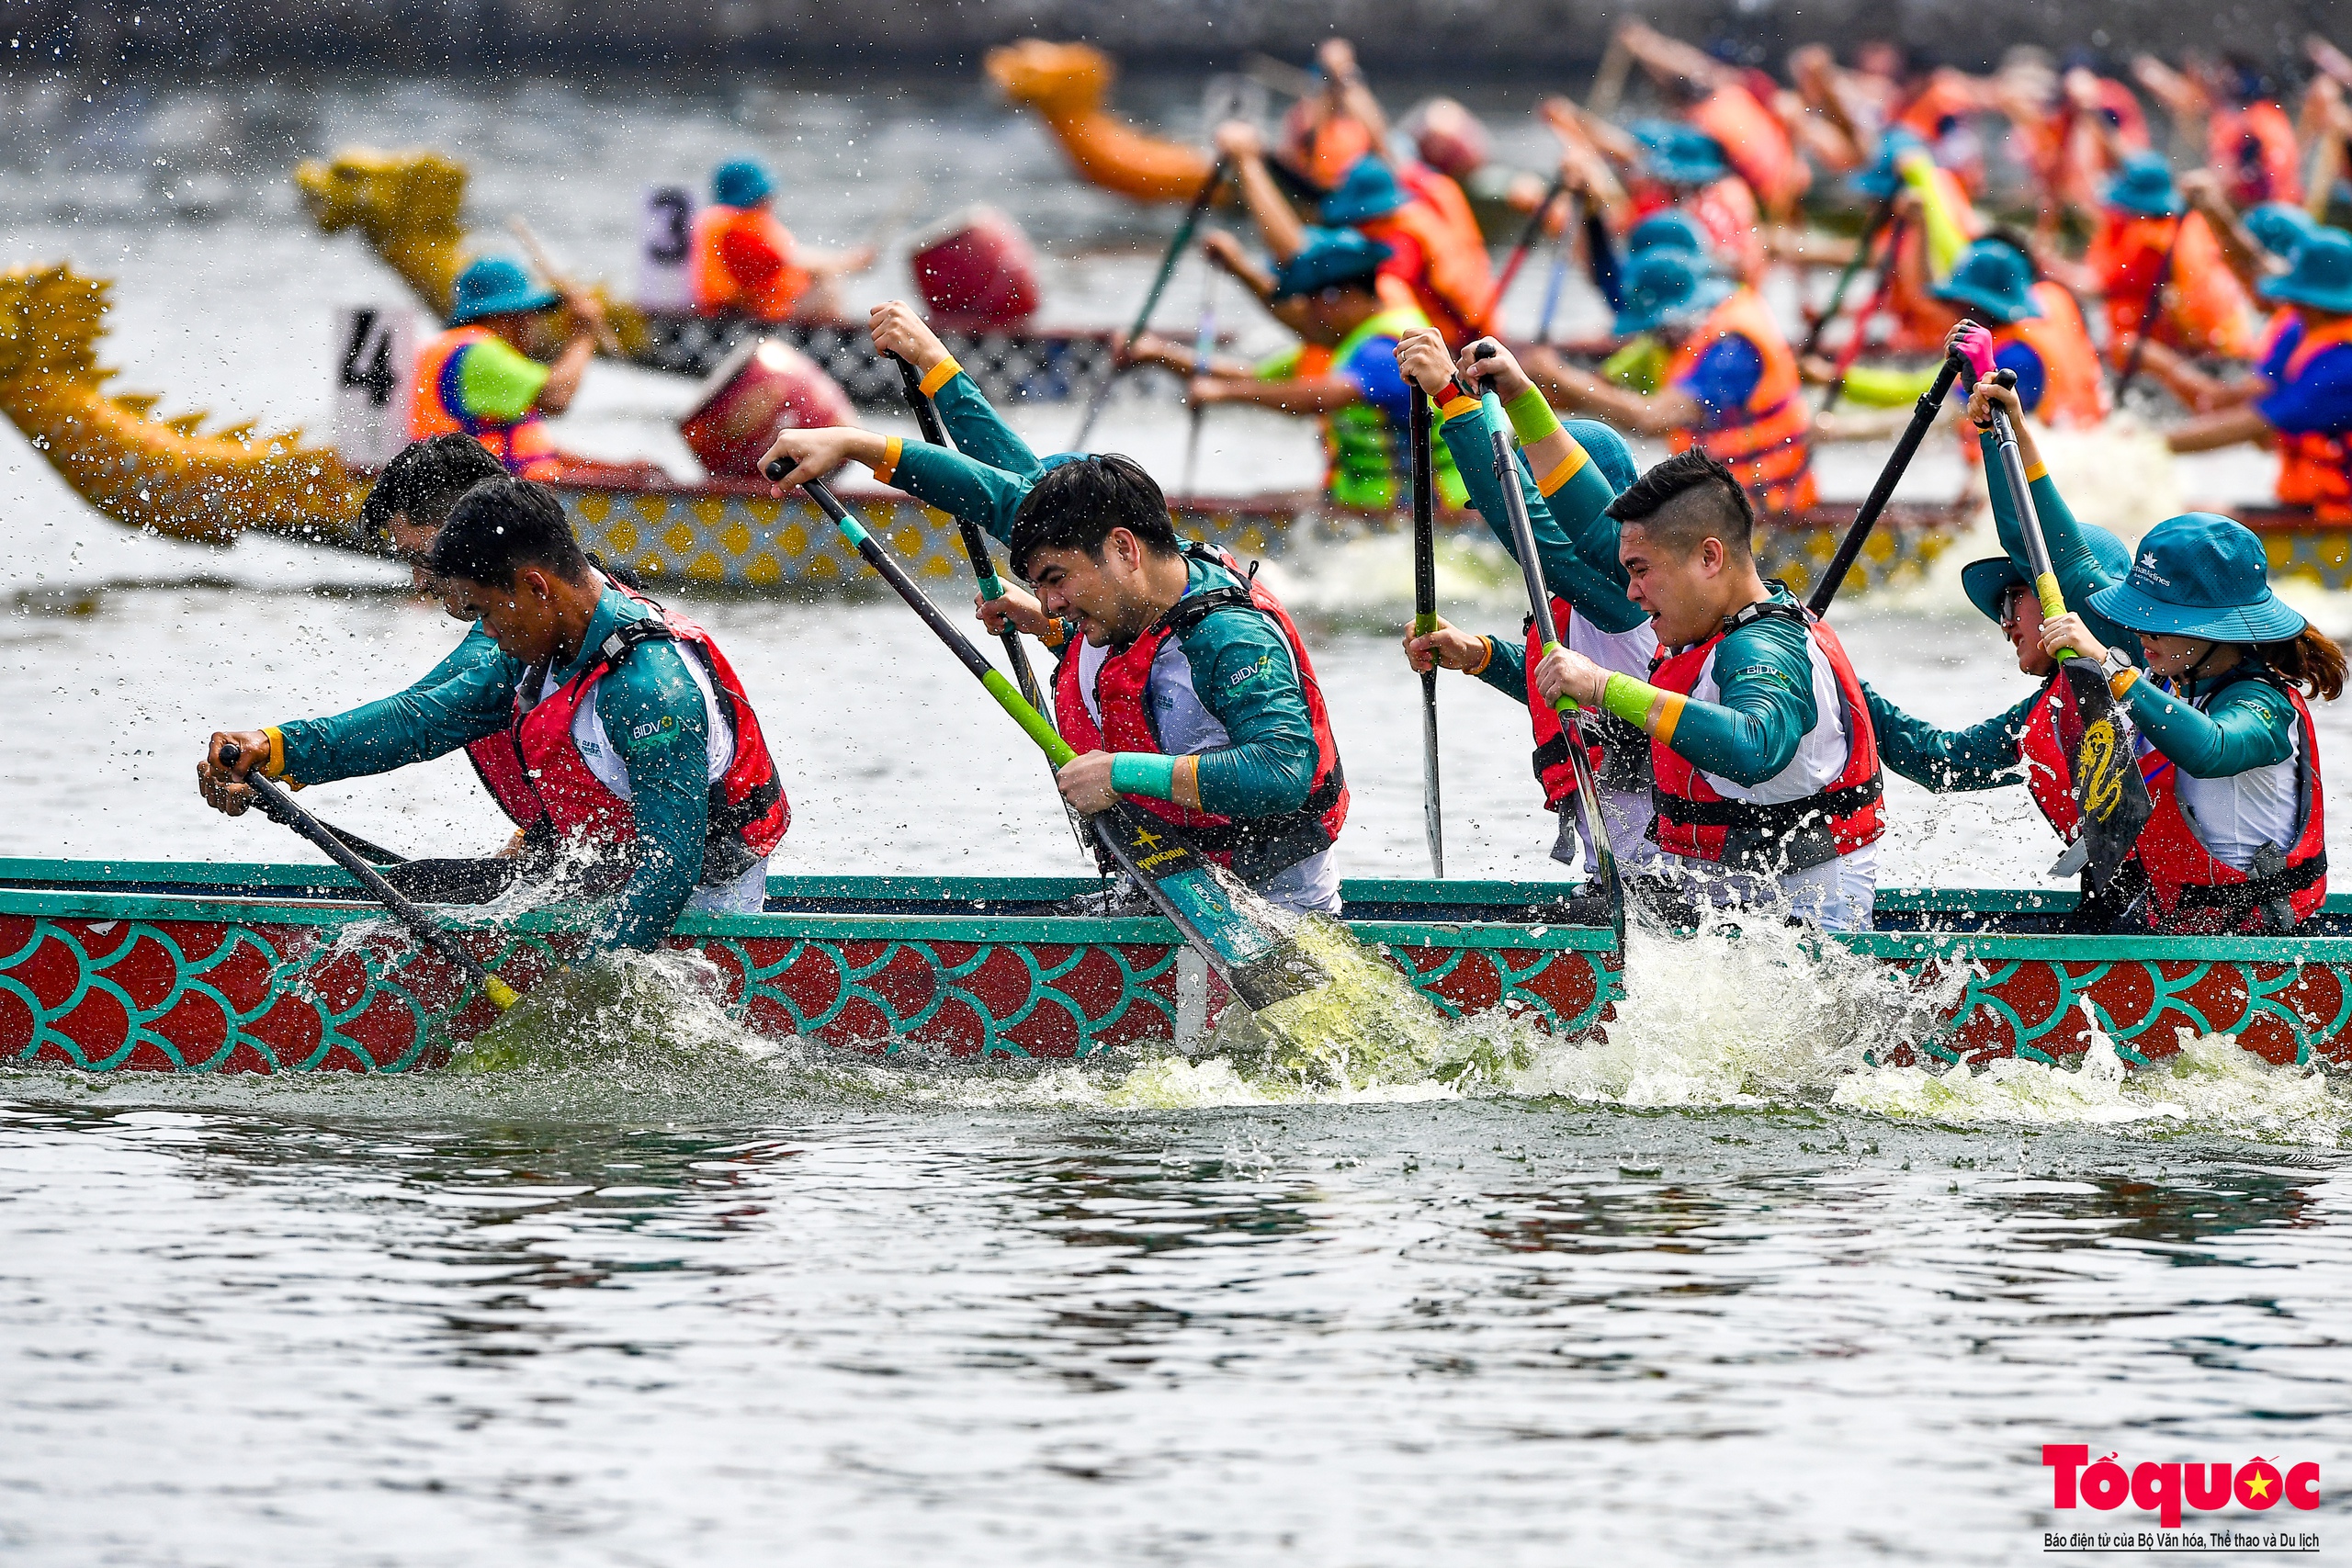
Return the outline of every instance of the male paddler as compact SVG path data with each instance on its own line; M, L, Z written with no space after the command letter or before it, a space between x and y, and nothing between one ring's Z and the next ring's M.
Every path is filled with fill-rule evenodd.
M1810 465L1811 422L1793 351L1758 290L1712 276L1702 263L1677 250L1657 247L1634 259L1626 276L1615 329L1621 337L1655 331L1675 350L1661 389L1649 396L1614 386L1540 346L1528 352L1526 369L1556 405L1653 436L1668 436L1678 453L1697 447L1728 466L1759 508L1770 513L1801 511L1814 504L1817 495Z
M334 716L213 735L198 772L200 791L216 808L235 816L252 800L241 779L254 767L297 786L388 772L503 735L512 756L502 803L516 818L543 818L594 888L625 876L617 900L591 931L598 946L650 949L668 934L684 908L753 912L763 907L766 860L788 825L788 808L756 716L731 667L700 626L614 589L590 566L553 495L539 485L502 477L479 483L457 502L425 560L425 568L493 637L499 653L423 694L413 690ZM227 743L240 751L233 765L220 759Z
M419 355L408 424L412 442L456 433L472 436L513 475L543 480L558 476L565 460L543 423L543 417L560 414L571 405L596 347L596 332L605 318L601 302L586 292L565 298L533 283L518 263L490 256L471 263L455 281L449 327L425 343ZM539 365L523 352L537 316L560 303L570 308L572 331L553 366Z
M1309 229L1306 246L1274 269L1269 305L1303 334L1300 346L1255 367L1227 363L1197 364L1193 350L1148 334L1130 348L1131 358L1169 367L1190 377L1189 395L1194 405L1245 404L1320 418L1327 457L1326 493L1339 506L1375 510L1393 509L1409 497L1411 389L1397 368L1396 347L1401 335L1430 325L1419 308L1385 304L1377 290L1377 272L1386 248L1349 229ZM1458 509L1466 500L1451 456L1440 446L1435 457L1442 505ZM1329 344L1328 355L1307 353L1317 344Z
M695 217L690 264L690 284L696 311L705 315L741 314L763 322L783 322L807 303L820 315L834 311L831 285L840 276L863 271L873 264L876 252L871 243L839 253L819 252L799 244L774 213L775 180L765 165L749 157L729 160L714 171L711 205Z
M1686 452L1657 465L1611 502L1630 596L1653 620L1660 650L1646 682L1562 647L1544 658L1531 674L1538 694L1550 703L1566 694L1589 712L1611 714L1650 737L1656 839L1665 874L1715 906L1782 905L1795 917L1836 931L1869 927L1883 820L1877 743L1860 681L1837 636L1779 585L1761 579L1753 554L1754 507L1731 471L1704 452Z

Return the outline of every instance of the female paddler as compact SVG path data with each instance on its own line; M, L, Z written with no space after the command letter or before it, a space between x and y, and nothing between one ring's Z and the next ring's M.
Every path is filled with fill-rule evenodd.
M1518 479L1565 644L1611 670L1646 676L1657 642L1646 615L1626 597L1616 523L1605 510L1637 475L1630 451L1616 431L1595 421L1561 422L1512 356L1491 339L1466 346L1456 363L1433 328L1406 333L1396 348L1396 362L1422 394L1439 400L1440 432L1475 506L1507 552L1516 552L1491 455L1492 423L1482 401L1467 389L1492 385L1521 447ZM1570 863L1577 857L1576 778L1558 714L1533 694L1526 674L1541 650L1532 615L1518 638L1471 634L1441 620L1430 634L1405 637L1408 659L1417 672L1440 665L1466 672L1530 708L1535 741L1533 767L1548 809L1560 817L1553 858ZM1648 742L1638 731L1604 715L1585 718L1606 829L1621 866L1631 874L1653 869L1659 852L1645 835L1651 817ZM1477 357L1481 344L1493 344L1490 357ZM1586 846L1588 870L1596 858Z
M783 432L761 461L785 464L775 492L859 461L884 481L982 527L1010 547L1013 570L1038 589L1035 596L1015 587L980 607L991 632L1012 624L1061 654L1053 683L1056 727L1080 754L1057 773L1062 796L1080 812L1102 812L1122 797L1179 826L1204 854L1228 866L1270 901L1298 911L1338 912L1341 895L1332 849L1351 803L1328 711L1304 640L1273 593L1231 554L1178 537L1162 491L1134 462L1120 457L1037 456L1001 420L913 311L895 303L873 312L875 344L913 365L960 452L849 427Z
M2147 880L2148 927L2161 933L2291 931L2324 902L2326 872L2321 766L2307 696L2340 696L2346 669L2343 651L2271 592L2263 544L2245 525L2211 513L2193 513L2168 519L2145 535L2128 572L2099 570L2085 611L2054 617L2042 628L2042 647L2098 660L2159 764L2143 767L2154 809L2134 852ZM2008 410L2030 476L2045 471L2008 389L1981 381L1971 400L1971 416L1988 422L1994 401ZM2040 513L2052 558L2085 548L2073 515L2061 504ZM2137 636L2140 658L2096 633L2093 615Z

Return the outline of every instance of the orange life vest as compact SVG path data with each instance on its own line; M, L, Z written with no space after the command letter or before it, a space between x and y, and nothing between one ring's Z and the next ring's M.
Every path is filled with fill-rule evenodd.
M2031 412L2045 423L2057 428L2088 429L2102 423L2109 411L2106 373L2073 297L2060 285L2046 280L2033 285L2030 292L2043 311L2039 317L2025 317L1993 333L1995 354L2010 343L2021 343L2041 361L2044 378L2041 400Z
M2165 302L2156 315L2151 336L2157 342L2188 355L2248 359L2256 344L2251 299L2225 261L2217 240L2201 214L2189 213L2179 219L2143 217L2108 211L2085 259L2105 293L2109 322L2109 352L2120 367L2129 355L2168 248L2174 260L2165 279ZM2177 245L2173 243L2176 222L2180 225Z
M466 414L458 384L461 351L478 344L503 341L483 327L468 325L446 329L426 343L419 355L408 423L412 443L451 434L469 434L514 476L543 481L560 477L562 460L540 417L535 412L511 423L475 418Z
M1696 766L1661 741L1652 741L1653 841L1668 853L1739 869L1785 873L1809 869L1874 842L1883 833L1883 782L1874 731L1858 676L1835 633L1800 606L1767 600L1748 607L1711 638L1668 657L1662 650L1649 681L1657 688L1687 696L1694 690L1713 651L1728 631L1766 615L1798 618L1828 661L1838 691L1849 749L1845 766L1824 790L1798 800L1768 806L1722 796Z
M1699 446L1731 468L1765 513L1802 512L1818 499L1810 466L1811 414L1804 399L1794 354L1757 291L1742 286L1726 298L1683 343L1668 367L1663 384L1673 386L1693 372L1708 349L1723 338L1735 335L1748 339L1762 358L1763 369L1743 409L1724 412L1722 423L1710 431L1674 431L1670 443L1677 453Z
M2321 522L2335 524L2352 523L2352 434L2280 432L2281 466L2277 484L2277 499L2284 504L2312 507ZM2306 329L2304 336L2286 363L2282 384L2292 382L2324 348L2352 344L2352 317L2316 330Z
M1786 127L1753 92L1737 83L1725 83L1689 111L1689 120L1721 144L1728 159L1768 210L1777 214L1786 212L1811 185L1811 170L1799 154Z
M1427 203L1447 222L1460 243L1485 254L1486 241L1474 210L1457 181L1434 167L1418 161L1407 161L1396 170L1399 182L1411 196Z
M811 274L793 262L796 247L792 236L768 209L713 205L696 217L689 277L695 309L699 314L741 313L766 321L786 320L813 282Z
M1482 243L1471 244L1437 208L1424 201L1412 200L1387 216L1356 226L1368 238L1384 243L1401 238L1419 249L1422 265L1416 275L1390 271L1382 275L1384 302L1394 308L1408 305L1419 308L1449 343L1460 343L1486 334L1497 291L1489 259Z
M2154 811L2136 841L2135 855L2149 876L2152 925L2163 935L2265 930L2263 907L2282 897L2290 902L2299 925L2317 915L2326 897L2323 792L2314 724L2301 694L2266 669L2256 668L2239 678L2264 681L2286 693L2299 722L2298 778L2301 821L2294 844L2286 851L2284 868L2270 876L2252 876L2216 858L2195 834L2177 800L2177 766L2165 766L2148 779Z
M2241 209L2273 201L2299 204L2303 200L2300 144L2291 119L2276 101L2260 100L2239 108L2218 110L2209 119L2209 164L2222 178L2232 204Z

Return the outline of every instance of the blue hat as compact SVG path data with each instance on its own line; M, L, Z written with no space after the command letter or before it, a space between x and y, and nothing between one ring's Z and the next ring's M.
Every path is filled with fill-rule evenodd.
M714 174L712 186L714 201L721 205L741 208L752 207L769 197L775 188L773 178L763 164L752 158L738 158L720 164Z
M1646 151L1645 167L1651 175L1668 184L1707 185L1725 177L1731 171L1722 146L1714 138L1688 125L1664 120L1640 120L1631 129Z
M2284 202L2271 202L2256 206L2243 214L2245 227L2263 249L2290 261L2300 244L2320 231L2321 226L2301 206Z
M1968 563L1962 570L1962 581L1965 596L1989 619L1998 623L2005 600L2013 590L2031 585L2027 572L2007 555ZM2086 544L2106 577L2120 578L2130 569L2132 554L2120 539L2108 529L2093 525L2081 525Z
M1618 430L1601 422L1572 417L1562 422L1569 435L1581 446L1615 491L1622 493L1634 484L1640 471L1627 443Z
M1693 256L1670 249L1653 249L1634 258L1622 283L1623 304L1614 321L1614 333L1623 337L1689 319L1714 307L1732 292L1734 285L1711 274Z
M2265 299L2339 312L2352 312L2352 234L2333 227L2320 228L2293 252L2289 274L2264 280L2257 290Z
M2124 580L2090 595L2090 607L2122 626L2139 632L2191 637L2229 643L2261 643L2290 639L2305 628L2306 618L2277 598L2267 584L2266 550L2260 539L2241 523L2211 513L2190 513L2161 522L2142 539L2137 558Z
M1638 255L1653 249L1677 250L1706 262L1712 258L1712 247L1704 229L1690 215L1679 209L1668 209L1655 213L1637 223L1626 236L1627 255Z
M453 325L462 325L488 316L539 310L557 304L560 297L552 290L534 285L520 264L502 256L480 259L467 266L456 280L449 320Z
M1903 183L1901 165L1904 159L1914 154L1930 154L1927 143L1907 129L1896 128L1887 131L1882 140L1878 158L1871 167L1854 175L1851 183L1857 193L1870 198L1883 200L1894 194Z
M1408 196L1386 164L1375 155L1366 154L1351 166L1337 186L1319 203L1322 220L1329 224L1354 224L1371 221L1390 214L1408 203Z
M1372 240L1353 229L1308 228L1306 247L1275 268L1273 299L1292 298L1335 285L1362 281L1368 285L1380 265L1393 254L1389 247Z
M2184 211L2168 164L2163 156L2151 152L2135 152L2123 158L2118 176L2107 186L2102 197L2108 205L2135 215L2149 217L2172 217Z
M2025 317L2040 317L2044 311L2030 292L2034 281L2030 261L2012 245L1997 239L1973 241L1961 254L1949 276L1931 291L1939 299L1973 306L2005 324Z

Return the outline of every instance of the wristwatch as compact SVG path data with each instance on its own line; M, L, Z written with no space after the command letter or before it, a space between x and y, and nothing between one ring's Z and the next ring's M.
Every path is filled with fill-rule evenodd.
M2110 682L2127 672L2136 672L2136 668L2122 650L2111 648L2107 649L2100 661L2100 667Z

